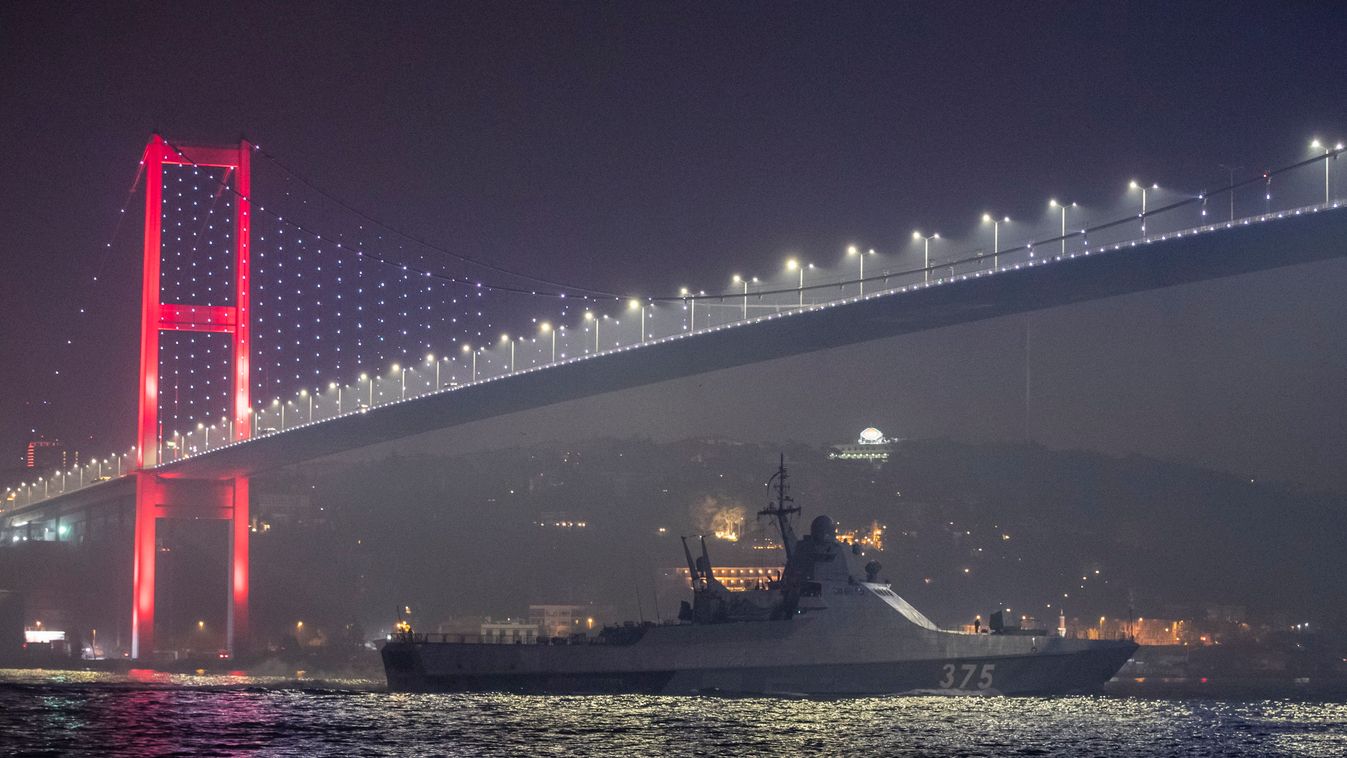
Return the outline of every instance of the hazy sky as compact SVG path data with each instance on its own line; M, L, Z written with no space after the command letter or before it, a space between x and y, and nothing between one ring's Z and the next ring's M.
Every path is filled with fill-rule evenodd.
M777 272L787 251L835 259L849 241L902 250L914 226L970 235L984 209L1042 223L1049 195L1112 208L1134 175L1193 191L1221 185L1232 162L1246 173L1304 158L1309 137L1347 138L1347 83L1337 65L1347 44L1347 17L1338 5L1302 3L984 3L857 3L821 4L561 3L7 4L0 10L0 413L0 461L15 459L31 430L103 452L132 443L139 278L138 223L128 223L105 254L143 143L153 128L183 141L229 142L244 133L325 188L401 228L504 266L618 292L720 285L733 270ZM1033 317L1033 437L1049 445L1145 452L1341 488L1347 324L1341 299L1347 268L1332 262L1065 309ZM873 422L905 435L989 438L1023 436L1023 318L1013 318L817 354L772 368L773 392L763 392L754 367L485 424L484 438L535 433L535 422L606 416L603 432L686 429L751 437L842 438Z

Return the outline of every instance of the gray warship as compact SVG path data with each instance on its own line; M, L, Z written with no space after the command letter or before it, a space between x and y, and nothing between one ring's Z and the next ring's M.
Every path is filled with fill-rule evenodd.
M1133 641L1077 640L1033 630L1004 629L975 633L940 629L880 579L881 566L873 560L863 565L860 549L837 541L833 522L825 515L813 519L808 535L797 539L790 518L800 510L789 497L784 459L769 484L776 497L759 515L775 520L787 558L783 571L763 588L731 592L717 578L703 538L695 561L685 537L682 543L692 581L693 602L683 601L678 623L611 625L592 637L541 639L538 644L486 644L457 636L418 633L404 625L384 643L381 652L390 692L494 691L547 694L624 693L848 697L931 692L1019 695L1066 694L1096 691L1126 663L1138 646Z

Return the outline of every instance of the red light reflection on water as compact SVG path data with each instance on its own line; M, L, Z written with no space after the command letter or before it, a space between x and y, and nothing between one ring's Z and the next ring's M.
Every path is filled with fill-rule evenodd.
M169 674L151 669L144 669L132 668L127 673L128 678L135 682L150 683L169 683L171 680Z

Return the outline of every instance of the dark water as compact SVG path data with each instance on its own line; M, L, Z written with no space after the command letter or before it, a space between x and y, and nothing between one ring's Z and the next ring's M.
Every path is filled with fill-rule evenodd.
M1060 698L899 697L837 701L644 697L529 697L498 695L397 695L377 691L378 683L358 680L316 683L253 677L139 676L0 671L0 754L102 756L263 754L294 756L543 755L619 756L676 755L949 755L972 756L1069 755L1148 756L1254 755L1347 756L1347 704L1280 700L1247 701L1139 699L1096 697Z

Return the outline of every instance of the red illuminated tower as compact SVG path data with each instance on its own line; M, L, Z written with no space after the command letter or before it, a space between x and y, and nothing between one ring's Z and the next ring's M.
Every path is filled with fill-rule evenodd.
M229 620L227 634L230 651L246 636L248 624L248 481L245 476L207 482L183 480L169 471L155 471L160 462L159 387L159 344L161 331L200 331L232 335L232 435L236 441L250 436L249 310L250 235L250 145L244 140L234 147L172 146L156 133L146 148L144 163L146 194L142 304L139 424L137 443L136 527L133 567L132 658L150 658L154 652L156 525L159 518L201 518L230 520ZM234 304L162 303L160 292L163 172L165 164L224 168L234 174L235 211Z

